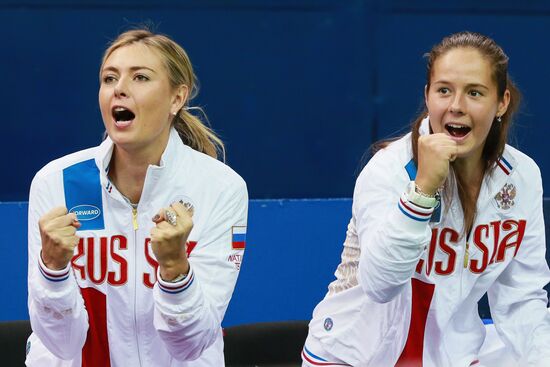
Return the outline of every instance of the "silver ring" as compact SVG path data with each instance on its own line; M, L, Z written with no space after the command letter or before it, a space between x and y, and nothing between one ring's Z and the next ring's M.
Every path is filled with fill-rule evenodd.
M187 211L191 211L194 210L194 205L189 202L185 202L181 199L180 198L179 203L182 204Z
M165 217L167 222L174 226L178 225L177 224L177 214L169 210L166 210L165 213Z

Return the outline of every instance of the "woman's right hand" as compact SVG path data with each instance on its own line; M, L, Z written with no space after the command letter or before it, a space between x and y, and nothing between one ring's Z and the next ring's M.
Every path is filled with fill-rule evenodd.
M76 231L81 225L77 218L75 213L68 213L67 207L58 207L53 209L40 218L39 223L39 227L42 243L41 257L44 264L48 268L52 270L59 270L64 269L72 258L74 253L74 249L77 245L80 239L76 234Z
M434 195L440 186L442 186L449 173L450 162L455 161L458 148L458 144L450 137L443 133L437 133L428 135L420 136L418 140L418 168L415 183L421 191L427 194Z

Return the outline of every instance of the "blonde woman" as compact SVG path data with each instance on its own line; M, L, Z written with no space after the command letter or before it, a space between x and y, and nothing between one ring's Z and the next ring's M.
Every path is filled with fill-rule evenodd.
M100 146L74 153L49 163L37 173L31 185L29 205L29 311L33 332L27 344L27 366L224 366L221 323L236 283L240 264L233 259L241 258L245 244L248 200L246 186L241 177L216 158L224 152L221 140L196 117L189 113L189 101L195 94L195 78L189 58L183 49L168 37L143 30L133 30L121 34L106 50L100 70L99 104L107 136Z

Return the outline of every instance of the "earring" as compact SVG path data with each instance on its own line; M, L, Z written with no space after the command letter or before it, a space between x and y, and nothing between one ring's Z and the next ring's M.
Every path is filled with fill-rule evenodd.
M496 119L499 123L502 121L502 116L497 116Z

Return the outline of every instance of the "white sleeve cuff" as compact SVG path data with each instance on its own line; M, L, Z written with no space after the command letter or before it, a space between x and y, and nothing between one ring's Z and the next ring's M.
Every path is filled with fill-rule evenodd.
M398 207L403 215L416 222L422 224L429 222L435 209L436 208L425 208L417 205L407 200L405 192L401 197L398 203Z
M176 282L168 282L161 279L160 266L157 270L157 284L160 291L159 293L164 301L165 302L176 305L181 303L181 300L187 298L189 292L192 292L193 285L195 284L195 275L192 267L191 266L189 272L185 278L180 281Z
M52 291L61 291L67 288L71 283L69 280L71 273L71 263L69 262L65 268L60 270L51 270L44 264L40 253L38 257L38 263L39 271L41 275L39 278L42 285L45 288Z

